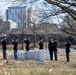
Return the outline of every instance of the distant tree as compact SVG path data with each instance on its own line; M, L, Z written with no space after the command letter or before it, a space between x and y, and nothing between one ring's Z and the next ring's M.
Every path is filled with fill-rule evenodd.
M20 28L19 32L20 31L22 35L22 50L24 47L24 35L26 32L26 15L25 10L21 15L19 12L18 16L21 23L19 25L19 30Z
M42 27L42 30L44 30L46 38L46 51L48 47L47 44L48 46L48 37L49 27L49 23L45 22L46 23L42 23L46 26L44 28L42 25L41 29Z
M76 19L76 9L75 11L76 5L76 0L43 0L46 1L48 4L53 5L55 6L53 7L59 7L59 9L57 13L57 14L61 12L61 13L68 13L75 21ZM16 1L21 1L22 3L26 1L27 0L13 0ZM35 2L40 0L31 0L28 2ZM61 8L61 11L60 10Z
M59 16L59 15L64 14L65 16L67 15L67 16L71 16L71 17L74 21L76 21L76 0L45 0L43 1L44 3L43 3L43 6L47 6L48 9L47 9L47 12L49 11L49 13L47 13L47 15L44 15L44 17L46 19L46 18L49 18L50 16L52 16L52 18L56 19L54 17L56 16ZM70 33L71 35L75 36L76 33L75 33L75 29L74 30L75 26L73 27L73 24L72 27L71 26L70 24L67 24L66 26L68 26L65 28L65 25L64 24L62 28L66 29L67 31L63 30L65 33L69 34L69 31L67 27L69 26L69 28L72 28L70 29L72 33ZM18 3L19 2L19 4L22 4L22 3L27 3L27 0L13 0L13 2ZM39 0L30 0L29 3L34 3L35 4L37 1L39 1ZM44 8L44 11L46 11L46 8ZM59 22L59 18L58 18L58 22ZM62 19L65 17L62 17ZM53 10L51 10L53 8ZM59 24L61 26L60 23ZM43 8L41 7L41 8ZM42 10L43 11L43 9ZM67 14L65 15L65 14ZM46 16L48 16L46 17ZM12 1L12 0L11 0ZM53 22L54 23L54 22Z
M76 8L76 0L43 0L47 2L44 2L44 5L47 6L48 9L46 10L45 8L44 11L41 12L44 12L44 19L48 18L50 22L51 21L55 25L54 21L52 21L57 18L57 21L58 21L58 26L56 26L59 30L63 31L65 33L69 34L69 35L76 36L76 30L75 30L76 24L75 24L76 23L76 10L75 9ZM49 10L49 5L51 5L51 7L50 8L52 8ZM59 19L62 19L63 20L63 22L60 21ZM51 18L54 18L53 20ZM50 4L48 5L48 4ZM55 17L57 17L55 18ZM63 15L64 15L64 16Z
M62 11L58 10L58 12L64 13L68 13L75 21L76 19L76 9L75 11L76 5L76 0L44 0L46 1L50 4L52 5L56 5L55 6L60 8L61 10ZM58 14L58 13L57 12L57 14Z
M33 32L34 36L34 47L36 47L36 35L38 32L40 28L39 22L39 18L37 13L39 12L36 10L32 10L31 20L30 23L31 25L30 30Z
M0 33L3 33L3 19L0 19Z
M62 31L65 33L76 37L76 21L70 16L65 16L65 18L62 18L63 20L60 25L61 32Z

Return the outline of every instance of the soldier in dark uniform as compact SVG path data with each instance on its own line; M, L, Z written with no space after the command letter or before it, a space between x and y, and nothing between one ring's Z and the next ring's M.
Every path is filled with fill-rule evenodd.
M23 41L26 43L26 51L29 51L30 49L30 37L28 36L26 37L28 38Z
M65 48L67 49L65 49L67 62L71 61L70 60L69 54L70 52L70 41L69 38L67 42L65 42Z
M48 44L48 47L50 56L50 60L53 60L53 54L54 46L54 42L52 38L51 38Z
M39 42L38 40L39 48L40 50L44 49L43 46L44 46L43 39L41 37Z
M14 49L14 59L18 60L16 59L18 59L17 54L18 47L17 49L18 45L18 38L15 38L15 40L12 40L12 44L14 45L13 51Z
M57 44L58 46L57 42L57 38L55 38L54 41L54 53L55 61L59 60L57 58Z
M3 37L3 39L1 41L3 53L3 58L6 59L6 55L7 45L6 37Z

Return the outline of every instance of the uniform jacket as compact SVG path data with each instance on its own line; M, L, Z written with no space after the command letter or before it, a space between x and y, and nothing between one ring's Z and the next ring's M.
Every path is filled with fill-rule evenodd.
M15 46L14 47L13 49L15 50L18 50L17 46L18 48L18 43L19 42L15 41L11 43Z
M70 43L68 42L65 44L66 48L65 52L70 52Z
M26 49L29 49L30 41L28 40L23 41L26 43Z
M2 40L4 41L1 41L3 51L4 50L8 49L7 48L6 44L7 44L6 40Z
M54 43L50 41L48 45L49 52L50 51L54 51Z
M57 42L55 40L54 45L54 51L57 51Z
M39 49L43 49L43 44L44 46L43 42L39 42L38 45L39 43Z

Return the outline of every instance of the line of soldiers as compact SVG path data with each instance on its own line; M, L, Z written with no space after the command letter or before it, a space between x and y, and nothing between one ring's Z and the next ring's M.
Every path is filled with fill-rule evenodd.
M57 61L58 60L57 55L57 47L58 43L57 45L57 39L55 37L54 41L51 37L51 40L49 42L48 47L50 54L50 60L53 60L53 52L54 54L55 60Z
M6 55L7 45L7 41L5 35L1 41L3 53L3 58L6 59ZM16 39L12 40L12 44L15 46L13 47L14 53L14 57L17 61L17 53L18 47L17 49L18 45L18 38L14 38Z
M48 44L48 47L50 56L50 60L53 60L53 52L54 54L56 62L58 60L57 57L57 41L56 37L53 41L53 38L51 38ZM39 42L38 40L39 48L41 50L45 48L43 47L44 45L42 37Z
M57 42L57 38L53 39L54 38L51 38L48 44L48 48L50 56L50 60L53 60L53 55L54 53L55 61L59 60L58 59L57 54L57 49L58 43ZM16 59L18 59L17 55L18 45L18 38L14 38L16 39L12 40L12 44L15 46L13 47L14 53L14 59L18 60ZM7 42L6 37L3 37L3 39L1 41L3 52L3 58L6 59L6 54L7 46ZM71 61L70 60L69 56L70 50L70 41L69 38L65 44L66 50L65 48L67 62ZM23 41L26 43L26 51L29 51L30 49L30 37L28 36L26 37L28 38ZM38 40L39 48L40 50L44 49L43 37L42 39L41 37L39 42Z
M50 40L48 44L48 48L50 56L50 60L53 60L53 55L54 53L55 61L57 61L58 60L57 53L58 50L57 49L58 45L57 38L52 39L54 38L50 38ZM67 62L71 61L70 60L70 54L69 56L70 50L70 40L69 39L65 42L65 46L66 58ZM41 50L45 48L43 47L44 45L42 37L39 42L38 40L39 48Z

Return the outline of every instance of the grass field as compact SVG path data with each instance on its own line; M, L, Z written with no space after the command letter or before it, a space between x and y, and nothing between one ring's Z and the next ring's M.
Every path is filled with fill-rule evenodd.
M76 51L74 51L70 53L70 57L71 61L68 63L66 63L66 58L65 60L66 56L65 58L65 53L61 54L58 55L58 61L55 61L45 60L45 62L41 62L34 60L26 60L28 59L22 60L18 60L16 61L13 59L8 58L7 60L3 60L2 57L2 50L0 50L0 75L76 75ZM12 46L8 46L9 48L8 52L13 53L13 50L9 50L13 47Z

